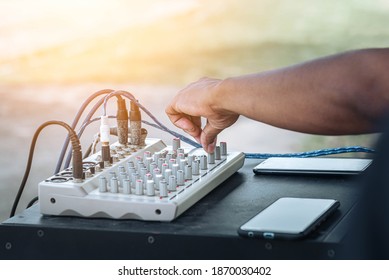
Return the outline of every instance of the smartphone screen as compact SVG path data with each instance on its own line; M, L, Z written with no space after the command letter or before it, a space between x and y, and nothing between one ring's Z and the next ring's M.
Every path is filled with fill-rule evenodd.
M372 160L370 159L348 158L268 158L253 168L254 173L259 174L271 173L272 174L276 173L291 174L338 174L349 175L358 174L366 169L371 164Z
M294 239L304 237L309 233L325 219L338 208L340 204L339 201L333 199L301 198L285 197L279 199L252 218L240 227L238 232L241 236L250 237L257 237L271 239L279 238L288 239Z

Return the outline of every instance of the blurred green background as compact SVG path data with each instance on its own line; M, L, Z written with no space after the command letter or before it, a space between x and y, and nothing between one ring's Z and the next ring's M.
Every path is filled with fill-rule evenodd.
M0 78L2 83L80 83L84 82L184 84L205 75L223 77L283 66L324 55L345 50L368 47L387 47L388 43L389 2L384 0L340 0L240 0L188 1L184 0L110 1L22 1L11 1L1 0L0 7L3 23L1 27ZM10 6L14 14L9 15ZM21 17L17 22L13 17Z
M1 201L0 220L5 219L23 174L30 142L35 129L45 120L60 119L70 123L78 108L88 95L103 88L126 89L132 91L140 100L147 107L164 122L169 123L163 111L170 99L186 84L204 76L223 78L285 66L322 56L352 49L389 46L389 1L385 0L241 0L237 1L229 0L111 0L60 1L56 0L0 0L0 115L0 132L2 139L0 166L0 195ZM229 141L230 147L247 152L289 152L349 145L360 145L371 146L376 135L326 137L301 134L270 127L241 118L236 125L221 134L222 139ZM28 187L21 203L21 209L37 192L37 184L52 174L65 134L60 128L53 128L44 133L39 140ZM82 141L89 143L97 128L91 128ZM150 129L150 136L165 139L170 137Z

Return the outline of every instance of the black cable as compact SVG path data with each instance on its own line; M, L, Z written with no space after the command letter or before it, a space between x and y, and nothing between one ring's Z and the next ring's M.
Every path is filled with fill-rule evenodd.
M85 129L85 128L84 124L89 122L94 114L97 110L103 103L104 101L104 106L103 108L105 113L105 106L108 99L108 94L110 98L111 97L115 96L118 98L117 99L121 100L121 95L123 95L132 100L137 102L137 101L134 96L130 93L122 90L117 91L112 90L108 92L105 92L106 96L100 99L94 106L90 111L87 116L84 120L82 127L79 133L79 139ZM69 166L71 157L71 153L69 153L66 159L65 163L64 168L67 168ZM96 94L100 92L98 92L93 95L95 97L99 96ZM62 165L63 156L61 160L61 164L59 167ZM56 170L56 173L60 172L59 171ZM102 93L98 95L104 94L105 93ZM101 91L102 92L105 90Z
M80 131L77 133L80 139L87 125L84 125L89 123L92 117L98 109L103 103L105 99L105 97L102 97L93 107L85 118L83 122ZM71 160L71 153L69 152L65 161L64 167L65 169L68 168ZM57 174L59 172L58 170Z
M115 90L109 89L105 89L98 91L93 94L86 99L78 111L75 117L71 126L72 129L75 129L76 126L85 109L97 96L105 94L109 94ZM54 174L58 173L61 169L61 168L65 154L69 144L69 137L67 136L64 143L55 169Z
M39 126L34 135L30 147L29 154L25 171L22 181L15 199L12 208L11 212L10 217L14 216L19 202L27 181L31 168L33 157L35 147L37 139L41 131L46 127L50 125L54 125L54 124L62 126L68 130L69 139L72 143L74 151L74 153L78 159L82 157L81 152L81 148L79 140L74 130L67 124L61 121L53 121L48 121ZM82 171L82 158L81 160L81 173ZM73 172L80 172L77 170L73 170Z
M37 196L33 198L28 204L26 208L26 209L31 207L33 205L39 200L38 196Z

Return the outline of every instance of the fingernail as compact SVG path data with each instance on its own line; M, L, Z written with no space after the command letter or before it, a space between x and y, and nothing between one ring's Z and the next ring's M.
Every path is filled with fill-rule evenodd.
M187 123L184 119L180 119L176 121L175 124L176 126L184 130L188 129L188 127Z

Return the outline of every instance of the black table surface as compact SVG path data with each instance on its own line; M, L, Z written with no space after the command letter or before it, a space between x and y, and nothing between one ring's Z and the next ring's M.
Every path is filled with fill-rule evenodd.
M261 160L246 159L244 166L218 187L172 222L151 222L131 220L93 219L70 217L42 216L39 212L39 205L33 206L0 224L0 258L7 259L327 259L336 258L342 242L346 235L351 212L358 198L359 192L357 176L309 175L255 175L252 170ZM300 240L270 240L243 238L238 235L237 230L241 225L280 197L334 198L341 202L339 209L308 237Z

